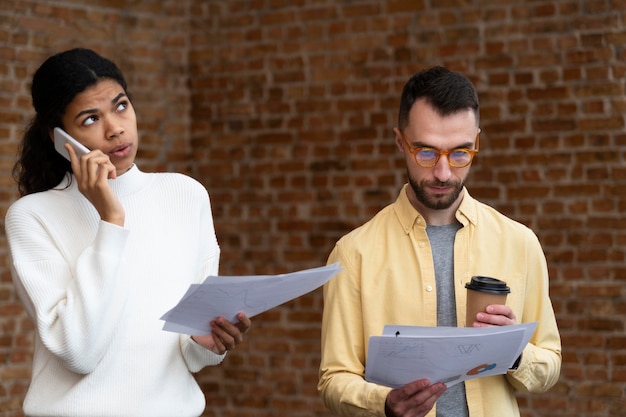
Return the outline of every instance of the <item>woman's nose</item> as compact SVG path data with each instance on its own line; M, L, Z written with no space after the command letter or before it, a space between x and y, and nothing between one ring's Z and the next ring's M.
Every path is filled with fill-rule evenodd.
M118 123L113 122L109 122L107 126L106 136L108 140L110 140L118 138L124 131L124 129L122 125Z

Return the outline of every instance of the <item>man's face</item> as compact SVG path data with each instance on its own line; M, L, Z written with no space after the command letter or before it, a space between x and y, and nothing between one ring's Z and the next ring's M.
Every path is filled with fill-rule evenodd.
M426 147L446 151L457 149L475 149L477 137L480 130L477 126L474 112L470 109L447 116L442 117L424 100L417 100L412 108L409 117L409 124L403 132L395 129L397 146L403 152L407 166L410 188L409 199L423 215L425 211L456 211L462 198L461 193L470 169L471 164L461 168L450 166L449 161L450 155L440 155L436 163L431 167L420 166L416 161L414 154L409 151L409 145L416 153L418 148Z

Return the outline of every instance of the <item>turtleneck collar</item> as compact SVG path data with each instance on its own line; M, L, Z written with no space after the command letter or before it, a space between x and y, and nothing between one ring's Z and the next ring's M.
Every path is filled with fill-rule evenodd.
M150 180L150 176L144 172L140 171L135 163L128 171L114 179L107 180L112 189L118 197L123 197L134 193L140 190L148 184ZM69 179L67 174L63 181L54 189L63 189L67 186ZM78 192L78 187L77 182L72 175L72 181L68 188L69 189L74 189Z
M112 180L108 180L111 187L118 197L132 194L142 189L149 181L149 175L140 171L136 164L132 164L134 165L125 173Z

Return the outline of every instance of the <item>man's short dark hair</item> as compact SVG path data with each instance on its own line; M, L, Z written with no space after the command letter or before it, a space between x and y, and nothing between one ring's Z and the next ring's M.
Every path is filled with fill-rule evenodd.
M408 80L403 89L401 99L398 120L398 129L403 130L409 125L409 113L416 100L424 99L442 116L448 116L463 110L471 109L475 112L477 126L479 121L479 104L477 92L471 81L463 75L441 66L437 66L421 71L415 74Z

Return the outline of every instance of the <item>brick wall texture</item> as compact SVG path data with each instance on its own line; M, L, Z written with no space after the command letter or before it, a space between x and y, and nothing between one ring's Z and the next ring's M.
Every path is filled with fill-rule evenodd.
M440 63L468 75L478 87L482 110L481 148L467 186L473 195L534 229L543 244L551 274L551 293L563 340L563 364L560 382L545 395L518 395L523 416L623 416L626 409L626 189L626 0L335 0L143 0L0 0L0 222L17 192L11 177L17 143L32 114L28 85L34 71L47 55L74 46L90 47L115 60L125 73L137 108L141 140L138 163L145 171L183 171L203 182L211 194L218 238L222 249L221 274L274 274L322 265L336 240L396 198L406 173L392 138L401 88L409 76L425 67ZM207 400L206 417L330 417L316 391L322 297L318 290L256 317L246 342L220 366L208 368L197 374ZM21 404L29 380L33 325L24 314L11 282L4 232L0 237L0 417L21 417Z

